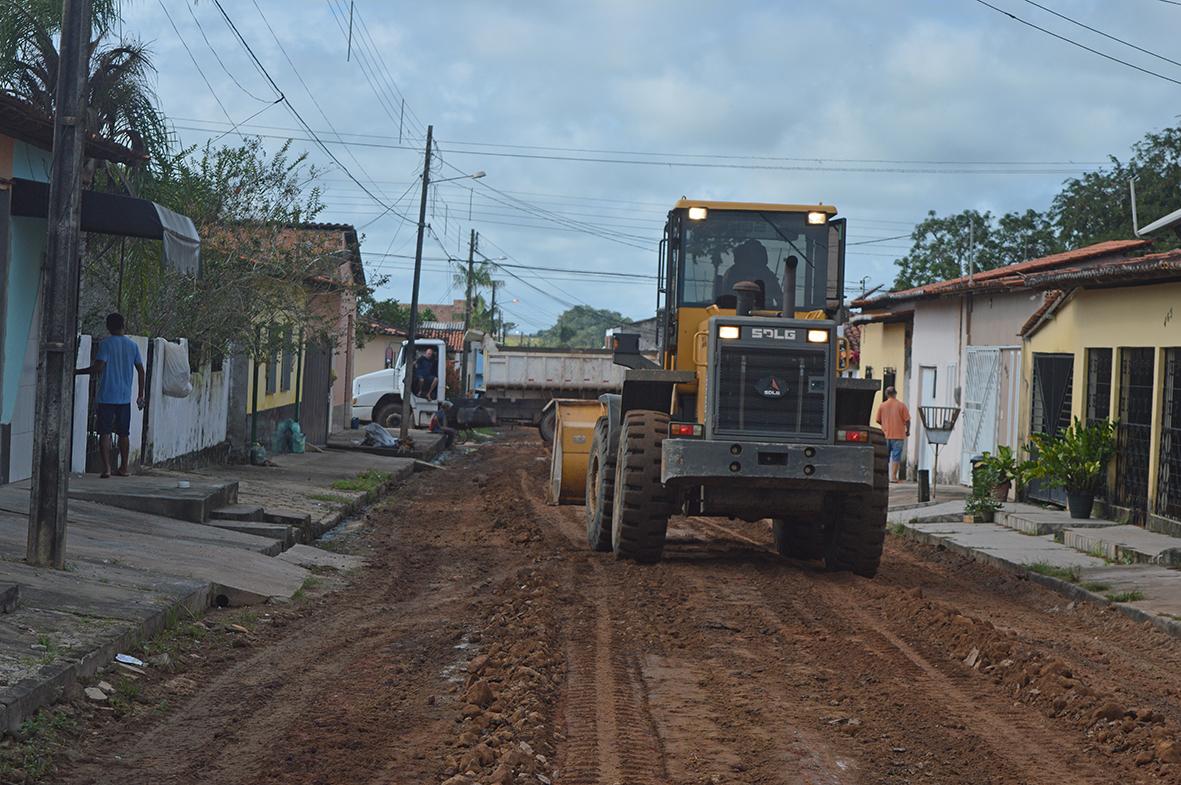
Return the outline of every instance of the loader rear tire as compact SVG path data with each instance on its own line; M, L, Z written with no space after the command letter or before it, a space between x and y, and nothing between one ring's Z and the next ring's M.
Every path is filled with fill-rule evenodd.
M879 567L885 539L889 488L888 465L888 450L883 431L870 428L870 441L874 449L874 481L872 489L846 495L826 525L824 555L826 568L833 571L849 571L868 578L874 577Z
M592 443L587 467L585 512L588 543L593 550L603 552L612 551L612 520L614 501L616 465L617 454L610 447L608 418L604 416L598 419L593 432Z
M790 518L777 518L771 521L775 547L781 557L805 560L817 560L824 557L825 533L824 521L818 520L812 521Z
M556 426L556 404L543 412L538 423L538 429L540 437L546 444L552 444L554 439Z
M617 456L612 522L612 547L617 558L628 559L643 563L654 563L661 559L666 537L668 519L672 511L671 498L661 479L662 443L668 432L669 414L646 410L638 410L626 413L621 427Z

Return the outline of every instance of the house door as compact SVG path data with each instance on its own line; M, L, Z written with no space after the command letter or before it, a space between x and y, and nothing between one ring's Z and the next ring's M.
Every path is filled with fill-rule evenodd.
M996 448L996 428L1000 362L1001 353L999 348L968 348L963 399L963 413L962 452L960 464L960 483L971 485L972 459L983 452L994 452Z
M1172 348L1165 351L1161 439L1159 450L1159 463L1155 513L1176 520L1181 520L1181 349Z
M331 385L332 358L331 347L317 342L309 342L305 348L303 380L301 392L300 423L307 440L315 445L325 445L328 440Z
M937 396L937 367L931 366L920 366L919 372L920 406L927 406L940 405ZM926 428L921 428L919 439L918 469L932 470L934 464L935 451L933 446L927 441Z
M1053 437L1070 425L1072 405L1073 365L1074 356L1069 354L1035 353L1033 359L1031 433L1044 433ZM1059 488L1045 488L1041 482L1034 480L1027 484L1028 497L1051 503L1066 505L1066 492Z
M1133 522L1142 524L1147 512L1149 455L1151 439L1152 403L1155 350L1150 348L1122 348L1120 354L1119 421L1117 429L1116 477L1114 503L1130 510Z

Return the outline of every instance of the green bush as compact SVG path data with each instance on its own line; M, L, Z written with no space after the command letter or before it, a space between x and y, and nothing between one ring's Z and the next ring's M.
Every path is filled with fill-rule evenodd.
M1000 483L998 471L994 466L985 461L981 461L976 464L972 474L972 491L965 504L965 513L969 515L989 516L1002 506L995 498L993 494L994 487Z
M1037 457L1030 462L1027 470L1028 478L1040 480L1050 487L1064 488L1068 493L1094 494L1101 488L1110 459L1114 456L1116 423L1108 419L1085 425L1077 417L1068 428L1055 437L1042 433L1031 435L1030 453Z

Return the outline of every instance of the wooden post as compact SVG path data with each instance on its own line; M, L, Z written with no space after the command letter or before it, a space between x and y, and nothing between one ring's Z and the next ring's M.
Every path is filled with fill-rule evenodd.
M40 343L36 393L27 561L34 565L64 568L69 468L71 457L75 370L77 347L77 316L80 239L81 184L85 139L86 87L91 25L91 0L64 0L60 44L60 65L57 76L52 162L48 210L47 258L42 274Z

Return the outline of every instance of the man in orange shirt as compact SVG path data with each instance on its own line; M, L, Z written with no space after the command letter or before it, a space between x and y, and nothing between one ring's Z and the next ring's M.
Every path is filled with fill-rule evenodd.
M875 420L883 429L889 451L889 460L890 482L899 482L898 475L906 440L910 434L910 415L907 406L897 399L897 389L892 386L885 389L885 399L879 407Z

